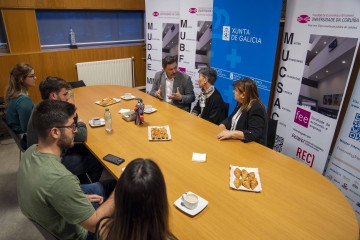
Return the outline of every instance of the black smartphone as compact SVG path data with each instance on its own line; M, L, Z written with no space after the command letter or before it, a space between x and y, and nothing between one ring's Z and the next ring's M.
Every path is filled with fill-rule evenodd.
M114 164L119 165L125 161L124 159L118 157L111 154L106 155L104 158L103 156L103 160L110 162Z

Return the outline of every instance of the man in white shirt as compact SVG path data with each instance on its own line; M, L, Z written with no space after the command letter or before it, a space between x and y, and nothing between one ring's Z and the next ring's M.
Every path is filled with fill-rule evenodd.
M162 60L163 71L157 72L155 75L153 85L149 95L151 95L167 102L177 107L189 112L190 110L191 104L195 99L195 97L193 89L193 85L189 76L181 72L177 71L177 61L176 57L172 56L167 56Z

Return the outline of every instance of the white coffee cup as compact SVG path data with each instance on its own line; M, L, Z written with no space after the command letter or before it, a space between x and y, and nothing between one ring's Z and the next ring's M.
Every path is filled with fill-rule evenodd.
M125 96L127 98L133 97L132 96L132 94L130 93L125 93L124 97Z
M98 117L94 117L96 118L92 118L92 124L95 125L99 125L101 122L100 118Z
M145 106L144 110L147 111L151 111L152 110L152 106L150 105L145 105Z
M198 205L198 196L193 193L186 193L182 195L182 199L185 206L186 207L191 210L196 208Z

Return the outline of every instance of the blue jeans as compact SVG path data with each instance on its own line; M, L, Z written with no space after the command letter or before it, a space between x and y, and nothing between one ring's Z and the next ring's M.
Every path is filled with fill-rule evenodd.
M100 178L102 173L103 167L101 163L97 159L83 144L75 144L72 148L68 149L62 156L62 162L65 167L71 172L75 175L79 175L87 173L93 182L97 182ZM89 182L84 182L87 183Z
M117 181L113 179L109 179L111 180L105 180L103 181L90 184L81 184L80 187L85 194L95 194L103 197L105 202L114 189L117 183ZM87 240L91 240L95 239L95 234L89 231L88 233ZM96 203L92 203L92 204L95 209L96 210L100 205Z

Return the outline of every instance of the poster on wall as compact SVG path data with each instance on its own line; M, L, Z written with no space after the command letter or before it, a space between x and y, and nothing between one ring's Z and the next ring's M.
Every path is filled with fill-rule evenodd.
M179 71L183 72L190 76L194 86L195 97L200 94L200 89L198 86L198 70L204 67L210 67L212 35L213 0L199 0L195 1L191 0L183 0L180 4L180 28L179 51L178 66Z
M282 50L271 117L278 120L277 132L274 149L299 161L313 168L322 174L328 155L339 115L353 65L358 46L359 30L360 2L356 0L337 1L333 0L314 1L308 0L288 0Z
M339 135L328 165L325 176L339 188L347 198L352 206L357 216L360 225L360 149L360 73L358 75L346 113Z
M180 0L167 0L165 5L163 0L145 0L146 16L146 86L146 92L149 93L152 87L154 77L157 72L162 70L162 59L169 55L178 57L179 33L179 12Z
M234 98L232 84L237 80L244 78L251 78L256 82L262 103L263 102L266 107L268 104L272 80L273 70L279 30L282 0L239 1L233 0L214 0L213 9L214 9L212 30L213 30L212 39L211 62L211 66L217 70L218 76L215 86L221 93L225 102L230 103L230 114L237 104Z

